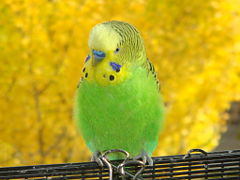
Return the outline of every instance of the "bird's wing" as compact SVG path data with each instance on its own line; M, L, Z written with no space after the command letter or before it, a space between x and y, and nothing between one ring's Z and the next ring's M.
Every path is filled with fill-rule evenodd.
M155 70L154 65L150 62L148 58L147 57L145 68L147 69L148 73L150 73L154 78L156 82L157 87L160 91L160 85L159 81L157 77L157 74Z

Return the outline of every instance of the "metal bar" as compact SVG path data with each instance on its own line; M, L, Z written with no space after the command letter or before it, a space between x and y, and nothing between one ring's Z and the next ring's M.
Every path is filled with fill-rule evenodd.
M196 149L192 149L188 154L184 155L157 157L153 158L154 166L147 166L141 175L140 179L159 179L163 180L186 179L199 179L199 178L215 180L229 180L236 179L240 180L240 150L235 150L216 152L207 153L202 150ZM11 179L26 179L45 180L49 179L54 180L81 179L108 179L109 175L107 167L100 168L95 162L86 162L82 163L73 163L59 164L41 165L29 166L7 167L0 168L0 179L10 180ZM140 168L139 164L126 166L128 172L136 172ZM122 161L112 161L112 163L118 165ZM115 171L114 180L120 175Z

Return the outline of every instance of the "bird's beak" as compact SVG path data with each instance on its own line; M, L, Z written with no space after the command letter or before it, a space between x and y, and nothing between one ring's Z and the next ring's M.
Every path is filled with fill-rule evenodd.
M102 51L92 50L93 58L93 65L96 65L97 64L105 58L106 54Z

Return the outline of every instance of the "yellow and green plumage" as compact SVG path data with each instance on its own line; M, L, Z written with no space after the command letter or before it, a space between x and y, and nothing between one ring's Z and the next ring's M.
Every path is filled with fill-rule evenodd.
M122 149L128 151L132 157L136 156L144 152L150 157L157 144L160 131L163 125L163 103L159 91L159 86L153 66L147 58L143 41L138 31L131 25L127 23L118 21L109 21L95 26L90 33L89 42L89 55L86 60L83 69L83 76L76 92L75 109L75 117L79 128L88 146L92 152L102 151L113 149ZM119 158L117 155L113 159Z

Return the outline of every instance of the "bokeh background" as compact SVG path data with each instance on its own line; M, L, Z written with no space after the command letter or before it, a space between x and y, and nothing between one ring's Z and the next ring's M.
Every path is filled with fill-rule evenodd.
M188 0L120 0L116 1L106 0L1 0L0 5L0 166L9 166L35 164L89 161L90 154L75 127L72 112L73 100L75 89L80 78L83 62L88 52L87 44L89 31L95 24L110 20L120 20L129 22L138 28L144 38L148 56L156 67L161 84L161 89L166 105L166 120L165 129L160 138L158 147L153 155L183 154L192 148L199 148L209 151L220 149L240 148L240 131L239 118L240 106L238 102L240 97L240 0L200 0L196 1ZM235 130L226 131L231 128Z

